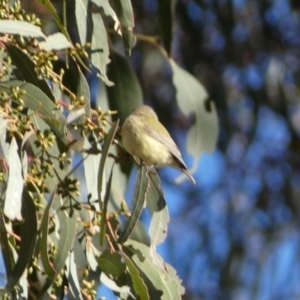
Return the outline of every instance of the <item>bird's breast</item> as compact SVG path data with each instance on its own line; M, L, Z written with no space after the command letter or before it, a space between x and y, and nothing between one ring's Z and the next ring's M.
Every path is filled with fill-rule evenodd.
M151 136L143 129L144 125L143 123L136 124L134 121L134 125L128 122L123 124L122 133L122 140L125 150L129 153L138 157L148 165L153 165L156 167L161 167L167 165L171 165L173 161L173 157L165 145L155 139Z

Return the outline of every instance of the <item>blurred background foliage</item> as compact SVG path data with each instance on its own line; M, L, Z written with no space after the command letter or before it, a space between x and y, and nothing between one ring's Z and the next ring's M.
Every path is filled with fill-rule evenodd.
M172 220L167 241L164 246L169 258L183 279L187 288L186 299L300 299L299 272L299 149L300 118L299 101L299 70L300 20L299 12L292 2L282 0L266 1L251 0L245 1L227 1L178 1L176 7L176 23L173 50L174 58L198 78L206 87L211 98L215 101L220 120L220 131L218 148L212 155L203 155L195 175L198 185L195 190L176 188L165 182L166 199L171 208ZM173 103L171 94L161 89L152 88L148 94L154 103ZM145 1L144 11L153 9L153 1Z
M175 267L183 281L186 288L184 299L233 299L237 300L264 299L300 299L300 239L299 234L300 158L300 104L299 99L300 29L299 0L177 0L174 6L175 18L173 42L171 52L174 60L200 80L206 88L218 111L220 131L217 149L211 154L203 154L194 177L198 184L193 188L187 181L179 186L174 186L175 171L168 168L161 170L162 184L170 211L171 219L167 240L158 248L165 260ZM175 100L175 91L170 80L171 74L169 65L163 62L161 55L153 45L138 39L137 46L133 49L130 61L139 79L143 92L145 103L152 105L162 121L168 128L184 153L186 132L193 122L193 117L186 118L179 112ZM160 34L157 14L158 0L133 1L135 20L134 33L156 36ZM88 75L94 97L98 88L98 80ZM38 10L33 1L24 0L22 5ZM51 32L52 20L45 22L45 28ZM192 158L185 154L184 159L191 165ZM74 84L70 75L70 85Z
M300 132L299 67L300 25L299 2L282 0L208 0L204 1L178 0L175 6L175 24L172 51L172 57L202 82L217 107L220 123L219 147L213 154L203 154L195 175L198 185L193 189L187 183L177 187L173 185L169 170L162 170L163 186L170 210L171 222L167 239L160 249L163 253L163 257L175 267L187 288L185 299L300 299L299 269L300 240L299 235L299 202L300 190L299 153L300 149L299 136ZM139 42L131 59L142 84L146 102L151 103L177 139L178 144L184 149L184 132L190 124L177 112L173 89L168 84L169 70L160 66L155 49ZM156 35L156 18L157 2L152 0L133 1L136 19L136 31Z

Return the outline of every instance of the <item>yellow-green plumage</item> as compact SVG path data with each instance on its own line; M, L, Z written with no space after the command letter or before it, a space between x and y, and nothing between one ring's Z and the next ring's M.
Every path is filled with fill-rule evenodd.
M126 151L130 154L138 157L149 166L159 167L170 166L182 170L195 185L195 179L188 173L187 168L181 157L181 153L165 127L161 124L152 108L146 105L144 105L137 108L128 116L123 125L121 130L122 142Z

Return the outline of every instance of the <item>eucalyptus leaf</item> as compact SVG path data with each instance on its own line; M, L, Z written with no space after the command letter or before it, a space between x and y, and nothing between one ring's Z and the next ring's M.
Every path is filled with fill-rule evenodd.
M112 0L111 2L113 3L115 11L121 24L121 30L123 38L123 41L125 49L125 53L128 57L131 53L131 50L134 46L136 42L136 39L133 34L134 20L132 5L130 0Z
M20 235L21 241L19 246L18 257L15 265L9 277L8 275L7 289L11 289L18 284L24 273L28 265L31 261L37 234L37 221L36 210L35 205L31 197L28 192L24 191L23 195L22 216L24 221L22 223L20 227ZM24 278L22 280L24 283ZM24 292L28 291L26 289Z
M118 111L118 118L120 118L121 125L125 121L126 117L130 114L133 109L143 104L143 97L142 90L136 75L128 63L127 59L113 50L111 52L111 58L112 60L108 67L108 75L111 80L116 84L111 87L107 87L107 92L109 101L110 109Z
M41 28L26 21L14 20L0 20L0 32L4 34L9 34L18 35L26 37L42 38L44 39L46 38L44 34L42 33Z
M120 164L115 164L114 169L114 174L112 184L112 191L109 203L108 204L108 212L112 212L120 208L120 203L123 199L122 196L127 187L127 176L122 171ZM101 79L99 79L98 86L98 90L95 103L95 107L100 107L102 111L107 111L114 108L110 107L109 108L110 100L108 99L107 88ZM113 155L118 156L117 147L110 147L110 151ZM107 173L111 170L110 161L104 166ZM109 115L110 121L112 116L117 116L115 115ZM119 118L119 110L117 115ZM105 195L102 191L103 196Z
M22 150L24 154L25 152L25 145L27 145L27 144L30 140L32 138L37 135L35 134L34 130L29 130L31 131L28 131L24 134L21 146L21 150Z
M93 244L92 238L88 236L87 238L86 236L86 256L88 263L90 267L93 271L96 271L98 264L96 258L97 257L100 255L100 251L97 250Z
M55 102L55 98L47 82L43 79L38 78L38 76L35 70L35 64L26 53L25 53L19 48L13 44L11 43L5 43L6 47L7 50L13 62L21 73L23 78L26 82L31 83L42 90L53 102Z
M6 133L7 129L8 121L4 119L2 115L0 115L0 155L1 159L8 160L9 150L9 143L6 142Z
M98 189L98 199L101 201L103 201L102 194L103 182L105 174L104 173L106 160L108 156L108 152L114 140L114 138L118 129L119 123L119 121L118 121L114 123L110 129L110 130L107 135L102 149L102 153L99 167L98 176L98 185L97 183Z
M218 135L218 119L216 110L212 101L208 101L208 95L206 91L197 79L177 65L171 58L170 62L173 72L173 83L176 89L176 98L179 107L185 116L187 116L192 113L195 113L196 120L195 123L189 131L187 139L187 152L193 155L196 159L196 163L203 152L212 152L215 148Z
M69 171L70 166L66 165L63 170L60 168L58 159L52 159L53 168L49 168L48 171L51 174L45 178L44 181L47 193L51 194L55 191L61 179L62 179L66 176L68 169ZM29 137L28 142L28 146L30 150L34 155L35 157L39 157L42 155L42 151L41 147L37 147L38 143L37 144L38 139L35 133ZM32 116L32 121L34 125L39 131L44 132L45 130L49 130L49 127L44 120L44 118L40 118L37 114ZM66 151L65 147L62 147L62 149L59 149L59 141L57 138L57 142L54 142L52 146L47 148L47 152L49 156L54 157L59 157L60 153Z
M45 5L54 18L58 27L59 27L60 31L65 35L67 39L71 42L71 39L66 28L62 22L55 8L51 2L50 0L36 0L39 2ZM87 71L88 69L85 65L80 57L76 52L74 55L81 66L83 66Z
M74 260L74 253L72 250L68 255L66 266L66 277L67 275L69 285L68 285L70 293L72 294L74 298L79 300L83 300L82 294L81 293L81 289L78 277L77 267Z
M44 92L32 84L30 83L25 83L21 81L15 80L5 83L0 83L0 87L9 94L11 93L11 88L15 87L19 87L20 90L24 90L26 93L21 97L24 101L24 106L30 109L40 116L49 126L53 131L62 144L66 146L68 143L65 132L66 126L66 119L62 113L49 98Z
M74 253L74 262L79 268L87 265L87 260L84 248L80 242L79 243L78 236L81 234L78 234L78 231L83 230L85 229L81 229L80 222L77 222L77 234L75 239L74 240L73 247L71 251L69 251L69 255L70 253Z
M100 268L107 276L111 278L115 278L119 277L122 273L124 273L126 269L126 265L123 260L122 256L118 253L116 252L112 252L109 250L107 250L102 253L100 257L97 258L97 261Z
M88 0L77 0L75 3L75 12L79 35L82 46L83 45L88 42L91 43L90 56L92 65L96 67L98 71L98 76L108 85L114 84L107 78L106 73L106 65L110 62L109 55L109 50L106 30L102 19L101 15L97 13L92 13L91 8L90 10L91 4Z
M4 210L5 215L11 220L22 220L21 210L22 208L22 197L23 185L22 168L22 164L18 152L18 146L16 142L15 138L13 138L10 144L8 160L9 172L8 183L5 197Z
M27 278L28 278L28 272L26 268L25 270L21 276L18 282L18 288L17 286L18 291L18 295L22 300L27 299L28 299L28 290L29 290Z
M72 212L68 213L64 210L58 209L57 214L59 221L59 239L57 247L57 253L53 263L53 266L57 273L61 271L64 266L68 256L68 252L72 249L75 236L76 236L77 228L76 224L77 222L77 211Z
M36 0L46 6L50 13L51 13L55 20L57 25L62 33L67 37L70 42L71 40L67 31L67 30L64 25L61 21L61 20L55 8L51 2L50 0Z
M150 255L150 251L149 247L141 243L132 240L128 240L124 245L123 249L133 262L139 271L144 280L148 287L149 294L151 299L174 300L180 300L185 291L181 281L178 277L173 267L166 263L164 263L165 269L163 270L154 264ZM162 260L158 254L158 259ZM160 291L162 293L159 297Z
M103 271L100 276L100 281L106 286L113 291L117 292L118 293L125 293L127 295L131 295L130 288L129 286L118 286L114 280L109 278Z
M24 151L22 161L22 170L23 178L25 179L27 178L28 170L28 157L26 151Z
M69 40L66 37L66 36L59 32L58 32L51 35L47 36L46 40L40 43L39 45L42 50L49 51L56 50L56 51L65 49L69 49L73 47Z
M59 227L58 235L58 239L52 242L55 246L57 251L55 257L50 260L48 249L49 239L48 235L49 227L49 221L51 209L52 206L60 207L61 203L61 197L54 192L44 211L44 214L40 228L40 241L41 257L45 272L47 276L46 281L40 291L40 297L47 291L52 284L55 277L63 268L67 261L69 251L70 251L73 246L73 242L76 235L76 225L77 213L75 212L71 215L67 215L65 210L57 209L54 220L56 228Z
M44 210L44 215L43 215L40 227L39 233L41 258L45 273L46 273L48 280L53 281L55 277L56 273L56 271L51 261L50 260L48 253L48 235L50 218L51 208L54 202L56 202L60 201L60 196L56 195L54 190L51 198L46 207ZM48 286L47 288L44 288L44 290L47 290Z
M92 203L99 199L98 196L98 186L97 182L98 178L98 173L100 164L101 156L101 146L97 145L98 150L99 148L99 153L93 155L85 153L83 155L84 159L83 163L84 167L84 172L89 200ZM91 148L91 146L87 138L85 138L84 141L84 149L86 150ZM96 206L100 206L98 205L96 204Z
M63 94L61 89L60 88L60 84L56 82L53 82L51 83L52 87L52 92L55 99L62 99Z
M4 216L1 212L0 219L0 239L1 255L2 255L6 273L6 277L8 278L11 276L12 276L13 271L14 261L9 245L8 238L7 230L5 226Z
M163 191L160 186L160 180L158 175L155 169L152 169L149 175L151 179L150 182L150 187L149 191L147 195L147 207L151 214L151 220L149 228L149 234L151 239L150 250L150 255L154 264L155 264L163 270L164 266L162 262L158 257L156 250L157 245L161 244L165 239L167 235L168 229L168 224L170 221L170 217L167 205L164 196Z
M146 228L142 218L140 218L136 224L129 238L140 242L144 244L149 246L151 243L151 239L147 230L147 228Z
M115 22L114 27L115 30L119 32L120 32L120 23L118 19L116 14L110 5L109 1L105 0L92 0L93 3L100 7L102 7L104 12L106 16L110 16L114 21Z
M72 149L76 152L81 153L85 150L87 150L87 147L85 145L86 136L83 134L82 129L78 124L85 124L86 120L86 118L90 116L86 111L90 111L90 108L85 107L87 106L83 106L81 107L72 109L67 116L67 124L66 129L70 147Z
M103 110L101 111L106 111L110 109L108 96L106 86L104 82L99 78L98 77L97 92L97 93L95 101L95 107L99 107Z
M118 243L124 243L129 237L132 232L138 221L145 204L148 190L149 188L149 179L147 173L147 167L143 165L138 170L135 186L133 198L133 208L131 214L131 215L125 224L124 228L120 234L118 239Z
M90 1L86 0L79 0L75 1L75 14L77 26L78 31L81 44L84 45L87 41L87 30L88 22L87 18L88 2Z
M126 265L129 271L130 275L133 285L134 290L139 299L141 299L145 300L150 299L150 297L148 293L148 289L143 279L140 275L138 270L132 261L128 256L123 253L123 257L125 258Z
M67 127L68 138L71 142L71 148L78 152L81 152L84 147L84 141L85 137L82 134L81 129L77 128L76 128L78 123L80 124L84 123L84 119L86 115L85 109L86 108L82 107L80 108L71 110L68 115L67 118Z
M109 49L107 36L106 29L100 14L93 13L92 15L93 25L93 29L91 43L91 62L99 71L97 75L106 85L111 86L113 85L113 82L109 80L106 74L106 66L110 63L109 54Z
M155 263L159 268L163 269L165 267L164 266L160 259L158 258L156 250L156 246L162 243L166 238L167 234L168 224L170 221L170 217L169 213L168 208L166 205L162 210L158 211L155 211L152 216L149 229L149 232L151 239L150 254L152 258L153 263Z
M104 243L104 237L106 229L106 222L107 208L111 193L111 188L112 180L114 165L113 163L111 170L109 178L107 183L104 200L103 202L101 214L100 233L100 247L103 247Z
M86 114L89 118L91 115L91 107L90 105L91 101L91 97L89 84L86 79L82 71L79 68L79 83L76 92L77 97L79 98L83 98L85 101L85 106L84 106Z

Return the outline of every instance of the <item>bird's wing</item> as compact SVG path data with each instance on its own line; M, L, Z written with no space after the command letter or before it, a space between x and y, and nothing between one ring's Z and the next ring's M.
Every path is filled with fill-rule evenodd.
M187 168L182 158L180 151L175 143L167 131L166 129L165 132L166 134L163 136L150 128L147 124L144 124L144 129L147 134L167 147L167 148L175 157L179 162L180 163L182 168L185 169Z

